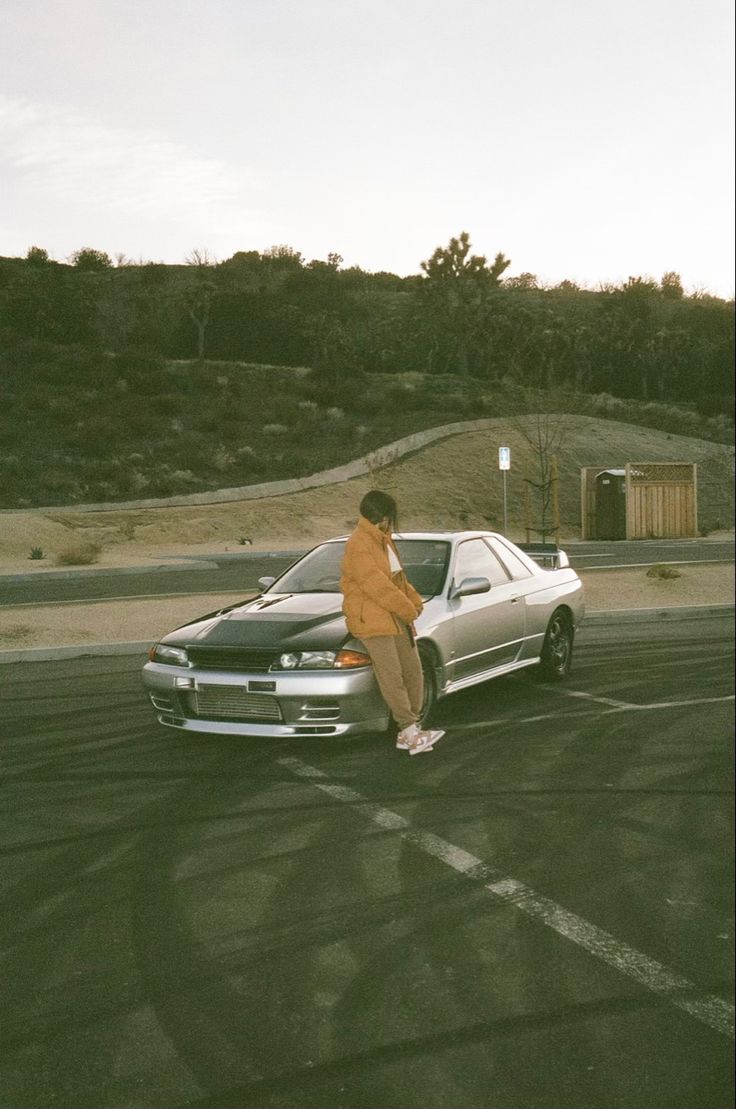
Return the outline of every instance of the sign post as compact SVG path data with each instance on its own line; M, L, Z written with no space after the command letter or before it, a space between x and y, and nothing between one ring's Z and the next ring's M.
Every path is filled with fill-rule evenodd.
M498 465L503 475L503 507L504 535L508 534L507 533L507 473L510 469L511 464L510 447L499 447Z

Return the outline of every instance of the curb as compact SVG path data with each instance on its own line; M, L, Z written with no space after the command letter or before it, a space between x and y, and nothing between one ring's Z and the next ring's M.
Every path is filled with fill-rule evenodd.
M294 550L254 552L223 552L223 554L168 556L182 560L176 563L159 563L121 567L97 567L85 569L4 574L0 572L0 584L20 584L28 582L68 580L88 577L130 575L143 573L189 571L195 569L218 570L223 561L295 558L306 553L306 549Z
M733 615L735 606L731 603L709 604L663 608L630 609L626 610L602 610L586 613L581 627L589 625L623 624L632 622L655 623L677 620L694 620Z
M106 577L165 571L183 571L192 569L191 565L169 564L156 564L147 566L112 567L83 570L53 571L34 573L0 574L0 584L20 584L30 582L81 579L85 577ZM197 568L212 570L220 569L215 561L203 561L198 563Z
M735 604L718 604L667 608L596 611L587 613L581 627L635 623L659 623L680 620L696 620L733 615ZM0 665L5 664L51 661L87 657L131 656L138 654L145 656L153 640L146 641L72 645L68 646L31 648L0 651Z
M140 642L125 642L94 644L84 644L55 647L45 647L0 651L0 665L5 664L53 661L86 657L120 656L140 654L146 658L149 647L153 644L153 639Z

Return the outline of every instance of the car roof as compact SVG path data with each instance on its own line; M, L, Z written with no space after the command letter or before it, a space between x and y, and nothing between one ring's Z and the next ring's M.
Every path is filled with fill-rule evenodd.
M464 531L448 531L418 532L398 531L393 534L394 540L415 540L452 542L468 538L483 537L491 537L504 538L497 533L481 530L468 530ZM342 542L349 538L348 534L327 540L324 542Z
M529 571L535 574L540 573L540 566L529 554L499 533L486 530L475 529L460 531L413 532L402 531L394 533L394 539L399 540L439 542L445 542L456 545L460 542L468 539L490 537L512 545L516 551L517 557L522 561ZM335 537L318 546L333 543L344 542L350 537L346 535L339 537Z

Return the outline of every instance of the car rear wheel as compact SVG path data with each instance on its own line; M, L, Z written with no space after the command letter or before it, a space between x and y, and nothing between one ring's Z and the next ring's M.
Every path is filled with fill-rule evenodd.
M558 609L553 614L548 625L540 657L539 675L545 680L562 680L568 675L571 666L574 632L572 622L568 613L562 609Z

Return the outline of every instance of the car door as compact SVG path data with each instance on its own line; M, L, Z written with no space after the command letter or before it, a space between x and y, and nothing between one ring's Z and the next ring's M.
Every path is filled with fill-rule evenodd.
M456 550L452 578L450 606L453 613L454 631L454 655L451 681L456 681L471 677L514 661L522 649L524 633L524 606L519 585L513 580L482 538L461 541ZM486 592L468 596L452 598L452 589L458 588L467 578L486 578L490 583L490 589Z

